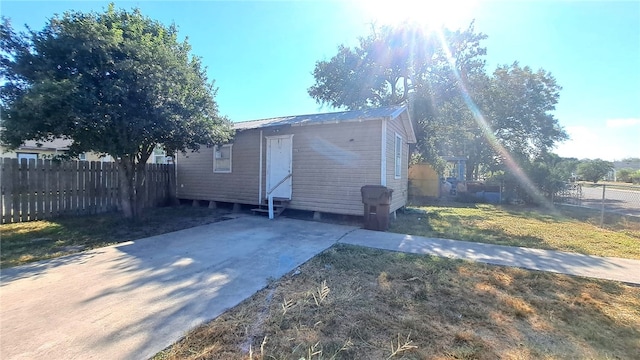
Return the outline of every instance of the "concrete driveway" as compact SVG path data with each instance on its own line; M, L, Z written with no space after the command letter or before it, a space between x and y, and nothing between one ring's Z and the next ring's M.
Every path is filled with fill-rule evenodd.
M3 270L0 279L0 359L145 359L173 343L194 327L221 314L265 286L268 279L281 277L331 245L355 228L281 218L270 222L266 218L248 216L85 252L21 267Z

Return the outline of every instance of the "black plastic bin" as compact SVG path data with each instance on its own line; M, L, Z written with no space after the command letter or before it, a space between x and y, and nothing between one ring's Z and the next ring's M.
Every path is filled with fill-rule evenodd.
M386 231L389 226L389 213L393 190L384 186L378 185L366 185L361 188L362 201L364 205L364 225L365 229L381 231Z

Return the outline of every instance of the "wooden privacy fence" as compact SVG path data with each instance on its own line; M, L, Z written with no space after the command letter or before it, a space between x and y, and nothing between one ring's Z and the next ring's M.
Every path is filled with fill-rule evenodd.
M20 162L14 158L1 158L0 162L1 174L0 180L1 190L1 223L11 223L50 218L61 215L71 215L90 214L113 211L119 208L119 189L118 170L116 164L112 162L64 161L24 159ZM145 184L141 190L145 192L144 206L149 207L161 205L175 198L175 176L174 165L160 164L147 164L147 175Z

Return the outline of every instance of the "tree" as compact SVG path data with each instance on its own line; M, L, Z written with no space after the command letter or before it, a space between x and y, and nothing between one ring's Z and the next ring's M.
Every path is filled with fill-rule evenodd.
M524 168L538 165L534 163L546 163L551 150L557 142L567 139L567 135L551 112L555 109L559 96L560 88L551 74L543 70L534 71L528 67L522 67L516 62L511 65L499 66L491 75L470 83L468 92L474 101L475 107L465 107L464 111L473 114L466 116L465 126L460 128L469 135L448 145L460 154L466 152L469 159L467 164L468 178L477 178L480 165L492 171L500 170L511 171L506 166L508 157L515 160Z
M635 184L640 183L640 170L635 170L627 168L623 169L621 169L617 171L616 177L618 182L634 183Z
M578 164L577 170L579 177L585 180L590 181L596 183L604 178L608 173L614 169L613 163L599 159L593 160L585 160Z
M631 183L632 181L632 176L634 175L635 171L632 169L627 168L623 168L623 169L618 170L616 176L618 182L622 182Z
M73 139L67 155L71 157L89 151L112 155L119 169L121 205L125 217L134 218L141 214L143 192L138 190L145 184L145 165L155 146L161 146L169 153L198 149L200 144L225 143L232 135L229 120L219 116L215 96L217 89L208 80L199 58L190 55L191 48L187 41L178 41L176 26L167 27L141 14L137 8L132 11L116 10L112 3L104 13L69 12L54 16L41 31L15 32L7 19L3 19L0 31L2 74L6 81L2 86L1 109L3 113L2 125L5 129L0 136L0 141L9 148L16 148L25 140L42 141L55 138Z
M358 46L351 48L341 45L336 56L327 61L318 61L313 72L316 83L307 91L318 103L351 109L357 109L395 104L408 104L417 129L418 143L416 147L423 159L441 168L440 156L467 156L467 178L478 177L481 168L497 170L503 169L507 153L530 162L540 155L549 152L556 142L566 139L567 135L552 114L558 99L560 88L551 74L543 70L534 71L517 63L498 67L491 75L487 75L482 57L487 52L480 44L487 36L476 32L472 23L466 30L451 31L447 29L427 31L410 24L397 27L374 28L369 36L361 39Z

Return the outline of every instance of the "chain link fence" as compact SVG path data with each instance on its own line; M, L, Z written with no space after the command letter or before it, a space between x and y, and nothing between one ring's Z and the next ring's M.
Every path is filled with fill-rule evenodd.
M616 184L569 183L567 183L563 189L555 194L554 199L554 203L563 204L598 210L601 212L601 225L603 224L605 213L617 214L636 217L640 217L640 186L636 185Z

